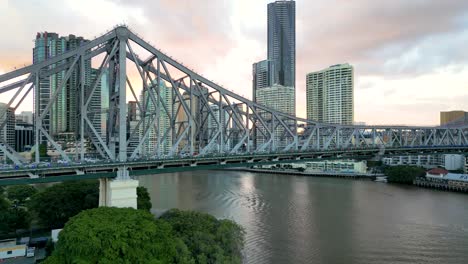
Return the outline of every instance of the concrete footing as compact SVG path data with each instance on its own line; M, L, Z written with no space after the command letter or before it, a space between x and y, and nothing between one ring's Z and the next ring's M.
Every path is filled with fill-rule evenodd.
M137 194L138 180L134 180L127 177L120 177L124 174L128 173L128 171L121 171L119 170L117 179L110 179L106 178L100 179L100 189L99 206L116 207L124 208L129 207L137 209Z

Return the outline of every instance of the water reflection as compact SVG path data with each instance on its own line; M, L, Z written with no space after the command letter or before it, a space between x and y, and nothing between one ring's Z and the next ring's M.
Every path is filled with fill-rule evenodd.
M464 263L468 256L468 195L397 186L364 181L275 175L228 171L198 171L139 177L140 185L147 187L151 195L154 213L171 208L189 209L206 212L221 218L233 219L246 228L246 249L248 263L451 263Z

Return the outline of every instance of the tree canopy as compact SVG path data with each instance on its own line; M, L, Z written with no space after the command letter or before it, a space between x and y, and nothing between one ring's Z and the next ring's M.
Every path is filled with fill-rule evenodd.
M151 199L148 190L144 187L141 186L137 187L137 208L143 210L150 211L151 207L152 209Z
M181 240L174 237L170 225L163 221L154 219L153 215L143 210L137 210L129 208L117 208L101 207L96 209L86 210L71 218L59 235L59 240L51 257L47 259L45 263L123 263L193 263L185 246Z
M99 196L99 187L97 181L80 181L78 182L67 182L54 185L32 196L30 201L28 207L37 214L40 225L41 223L44 227L55 228L62 228L69 219L83 210L94 208L98 206Z
M395 166L393 167L389 167L385 169L385 175L387 175L387 178L388 182L398 183L411 184L412 184L414 179L418 177L421 177L425 175L425 171L423 168L414 166Z
M12 206L10 202L5 199L1 194L0 196L0 233L4 234L13 232L19 229L24 229L29 227L30 223L30 216L29 212L22 208L16 206Z
M218 220L211 215L192 211L183 211L176 209L172 209L161 216L160 219L167 221L172 227L177 237L181 238L188 248L194 260L199 264L206 263L242 263L242 251L244 244L244 231L242 227L230 220Z
M7 198L11 201L18 204L24 204L25 201L36 193L37 193L37 189L34 186L30 185L14 185L16 186L11 186L7 188Z

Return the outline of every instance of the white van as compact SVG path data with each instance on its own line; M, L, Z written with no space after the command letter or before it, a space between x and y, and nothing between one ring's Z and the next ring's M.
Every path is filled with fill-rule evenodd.
M35 255L35 247L28 247L26 251L26 257L34 257Z

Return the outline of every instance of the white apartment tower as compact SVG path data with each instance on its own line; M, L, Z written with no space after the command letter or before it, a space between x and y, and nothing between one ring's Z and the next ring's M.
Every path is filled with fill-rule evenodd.
M306 78L306 88L307 119L326 123L335 124L352 125L354 121L354 67L346 63L331 66L328 68L320 71L309 73Z

